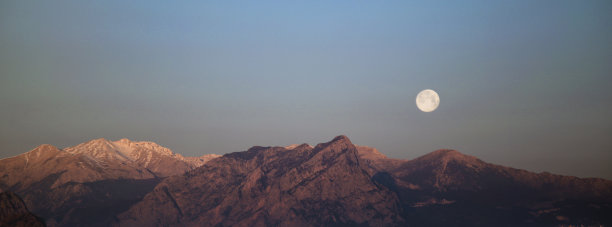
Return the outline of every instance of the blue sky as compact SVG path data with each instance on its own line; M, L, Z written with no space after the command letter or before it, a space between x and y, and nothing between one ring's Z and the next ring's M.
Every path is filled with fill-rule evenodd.
M330 1L289 2L285 1L242 2L234 1L200 1L173 3L158 1L1 1L0 6L0 157L13 156L45 143L66 147L95 138L145 140L154 141L184 155L219 154L243 150L255 145L282 145L323 142L344 133L355 143L375 147L390 157L410 159L440 148L452 148L489 162L537 171L612 179L612 63L612 4L608 1L499 1L423 2L391 1L378 2ZM414 99L419 90L435 89L441 95L441 106L431 114L418 111Z

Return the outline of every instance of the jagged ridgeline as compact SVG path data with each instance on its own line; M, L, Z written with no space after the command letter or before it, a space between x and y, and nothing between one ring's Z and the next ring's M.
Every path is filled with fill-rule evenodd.
M486 163L474 157L465 155L453 150L439 150L413 160L397 160L388 158L373 148L356 146L345 136L339 136L331 141L312 147L304 145L287 148L277 147L254 147L246 151L228 154L184 175L169 178L160 183L141 201L119 216L116 224L120 226L148 225L225 226L401 226L409 225L424 226L494 226L505 225L532 226L570 224L611 224L611 218L612 182L601 179L583 179L544 173L540 174Z
M477 158L452 150L438 150L412 160L390 159L374 148L354 145L346 136L339 136L328 142L312 146L305 144L282 147L253 147L245 151L216 156L185 158L151 142L111 141L97 140L61 150L51 146L45 145L25 154L0 161L1 186L3 190L17 191L34 213L45 219L48 225L56 226L328 226L509 226L594 225L612 225L612 181L594 178L581 178L543 173L536 173L487 163Z
M115 220L115 216L129 208L134 203L142 199L144 195L152 190L156 184L166 177L183 173L198 167L219 155L206 155L199 157L184 157L179 154L174 153L169 149L152 142L137 142L126 139L115 141L109 141L105 139L96 139L76 146L60 149L51 145L42 145L26 153L13 157L0 160L0 191L12 191L22 196L28 207L34 213L44 218L50 226L58 225L63 226L106 226Z

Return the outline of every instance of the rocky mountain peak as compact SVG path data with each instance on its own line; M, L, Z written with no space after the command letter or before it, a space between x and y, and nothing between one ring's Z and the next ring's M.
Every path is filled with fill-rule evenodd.
M87 142L83 143L83 145L92 146L110 146L111 143L112 142L104 138L98 138Z
M60 149L52 145L48 144L43 144L41 145L40 145L34 149L32 150L41 151L39 152L53 151L57 151Z
M322 149L326 147L339 148L345 148L351 146L355 147L354 146L348 137L344 136L345 135L341 135L334 138L334 139L328 142L324 143L317 144L314 148L315 150L320 149Z
M104 150L106 150L112 148L112 143L104 138L99 138L97 139L91 140L77 145L72 147L68 147L63 150L70 152L75 152L79 153L83 151Z
M146 141L132 141L126 138L115 141L110 141L104 138L99 138L71 147L65 148L64 151L73 154L83 154L97 160L116 160L125 161L141 159L149 159L153 156L158 155L175 157L179 159L183 159L183 157L174 153L169 149L152 142Z
M132 141L126 138L123 138L117 141L114 141L119 143L128 144L132 142Z
M52 145L48 144L43 144L39 146L24 154L21 154L26 156L26 158L34 157L49 156L53 156L60 152L61 152L60 149Z
M268 225L291 226L323 226L332 224L384 226L402 218L397 216L398 204L397 198L387 189L371 181L371 177L359 163L356 148L346 136L340 136L329 142L318 144L314 149L307 145L302 145L288 151L282 147L266 147L256 146L244 151L227 154L220 158L214 159L207 164L183 176L170 178L161 183L148 196L125 213L119 216L121 226L148 225L238 226L263 226Z
M336 143L340 142L343 143L347 143L352 144L352 143L348 137L344 135L338 135L340 136L336 136L331 142L332 143Z
M377 149L372 147L355 145L359 153L359 157L371 160L380 159L385 159L388 157L377 150Z
M133 152L136 151L142 151L144 150L148 152L154 152L160 155L167 156L176 156L180 158L182 158L182 156L173 152L173 151L154 142L146 141L130 141L126 144ZM118 141L114 142L118 144L123 144L122 142Z
M112 142L103 138L99 138L71 147L65 148L64 151L73 154L78 154L85 155L91 158L99 161L118 160L123 161L130 160L130 156L129 151L125 149L121 149Z
M437 150L413 160L413 161L418 162L429 162L433 161L447 163L451 161L454 161L462 163L470 163L472 164L485 163L477 158L469 155L466 155L458 151L450 149L441 149Z
M287 146L283 147L288 150L292 150L298 148L313 148L312 146L306 143L302 143L304 144L294 144Z

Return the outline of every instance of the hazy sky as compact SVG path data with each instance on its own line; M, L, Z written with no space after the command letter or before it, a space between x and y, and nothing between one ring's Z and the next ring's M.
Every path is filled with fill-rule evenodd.
M493 163L531 170L587 177L612 178L612 1L450 1L443 3L436 1L413 2L409 1L215 1L173 2L159 1L22 1L0 0L0 157L14 156L46 142L63 148L96 138L150 140L189 156L245 150L254 145L282 145L325 142L340 134L346 134L356 144L373 146L392 158L411 159L440 148L452 148ZM439 108L431 113L420 112L415 105L416 93L427 88L436 90L442 98Z

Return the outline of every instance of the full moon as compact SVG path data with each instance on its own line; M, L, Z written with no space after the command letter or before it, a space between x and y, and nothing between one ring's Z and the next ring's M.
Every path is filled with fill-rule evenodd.
M435 110L439 105L440 101L440 99L438 95L435 91L430 89L426 89L418 93L417 97L416 98L416 104L419 109L424 112L431 112Z

